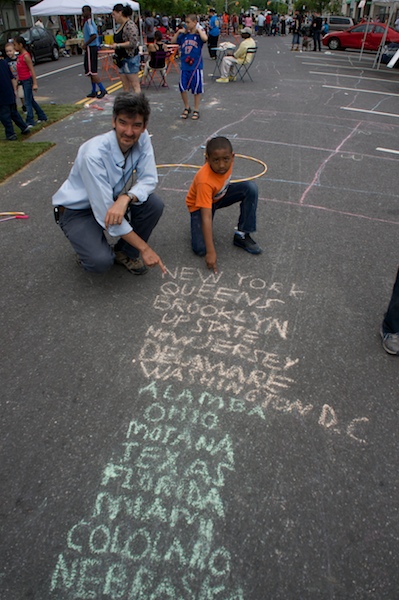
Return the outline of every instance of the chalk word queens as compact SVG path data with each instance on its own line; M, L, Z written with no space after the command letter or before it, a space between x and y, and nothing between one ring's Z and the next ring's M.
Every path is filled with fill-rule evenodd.
M222 285L223 273L208 274L199 269L183 267L168 273L168 280L160 286L160 292L154 300L153 307L160 315L160 323L153 323L147 330L138 358L141 369L146 378L151 381L177 382L240 399L257 406L259 415L268 409L276 410L281 413L297 413L304 416L314 411L314 406L296 398L289 400L300 360L288 354L290 330L286 312L296 315L296 306L305 297L305 292L292 283L270 282L258 277L237 273L229 287ZM357 418L342 426L333 408L325 404L318 409L318 424L334 433L344 433L360 443L366 443L361 433L368 418Z

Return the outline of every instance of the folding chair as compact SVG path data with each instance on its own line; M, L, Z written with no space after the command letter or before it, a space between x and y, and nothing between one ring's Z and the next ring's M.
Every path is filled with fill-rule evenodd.
M168 45L168 53L166 62L167 66L167 70L166 73L168 74L173 67L177 73L180 73L179 68L177 61L179 49L179 45Z
M247 50L243 64L236 64L236 74L238 78L242 81L246 75L246 73L252 82L253 80L249 72L249 71L254 61L257 50L257 47L251 47L247 49ZM248 57L250 60L247 62Z
M142 87L148 88L152 85L158 89L161 87L169 87L166 80L167 66L166 62L167 60L168 52L164 50L158 50L155 52L155 56L152 61L155 66L149 66L148 72L141 82Z

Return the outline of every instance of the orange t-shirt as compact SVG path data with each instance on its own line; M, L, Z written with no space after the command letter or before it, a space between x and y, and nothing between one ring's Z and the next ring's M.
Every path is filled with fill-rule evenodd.
M229 185L233 168L233 164L226 174L216 174L211 168L207 162L198 172L195 176L186 198L186 202L189 212L193 212L202 208L212 208L212 204L221 199L225 194Z

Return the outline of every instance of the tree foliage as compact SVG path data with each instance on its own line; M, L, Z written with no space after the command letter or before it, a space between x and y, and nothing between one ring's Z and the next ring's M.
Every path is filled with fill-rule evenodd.
M251 0L223 0L215 0L208 2L205 0L150 0L149 2L141 5L142 14L146 10L150 11L154 14L165 15L173 15L177 16L186 15L191 13L200 14L208 14L209 7L213 7L219 15L225 10L227 5L227 9L230 14L234 12L237 14L248 11L251 5Z
M341 3L337 0L296 0L293 6L294 10L297 10L301 12L317 12L321 14L341 14Z

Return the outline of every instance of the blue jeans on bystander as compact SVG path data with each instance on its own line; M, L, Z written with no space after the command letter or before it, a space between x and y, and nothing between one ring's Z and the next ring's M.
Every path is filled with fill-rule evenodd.
M36 111L38 119L41 121L47 121L47 116L39 105L35 100L33 94L33 81L31 77L29 79L21 81L23 87L26 107L27 111L27 117L26 119L27 125L35 125L34 114L34 110Z

